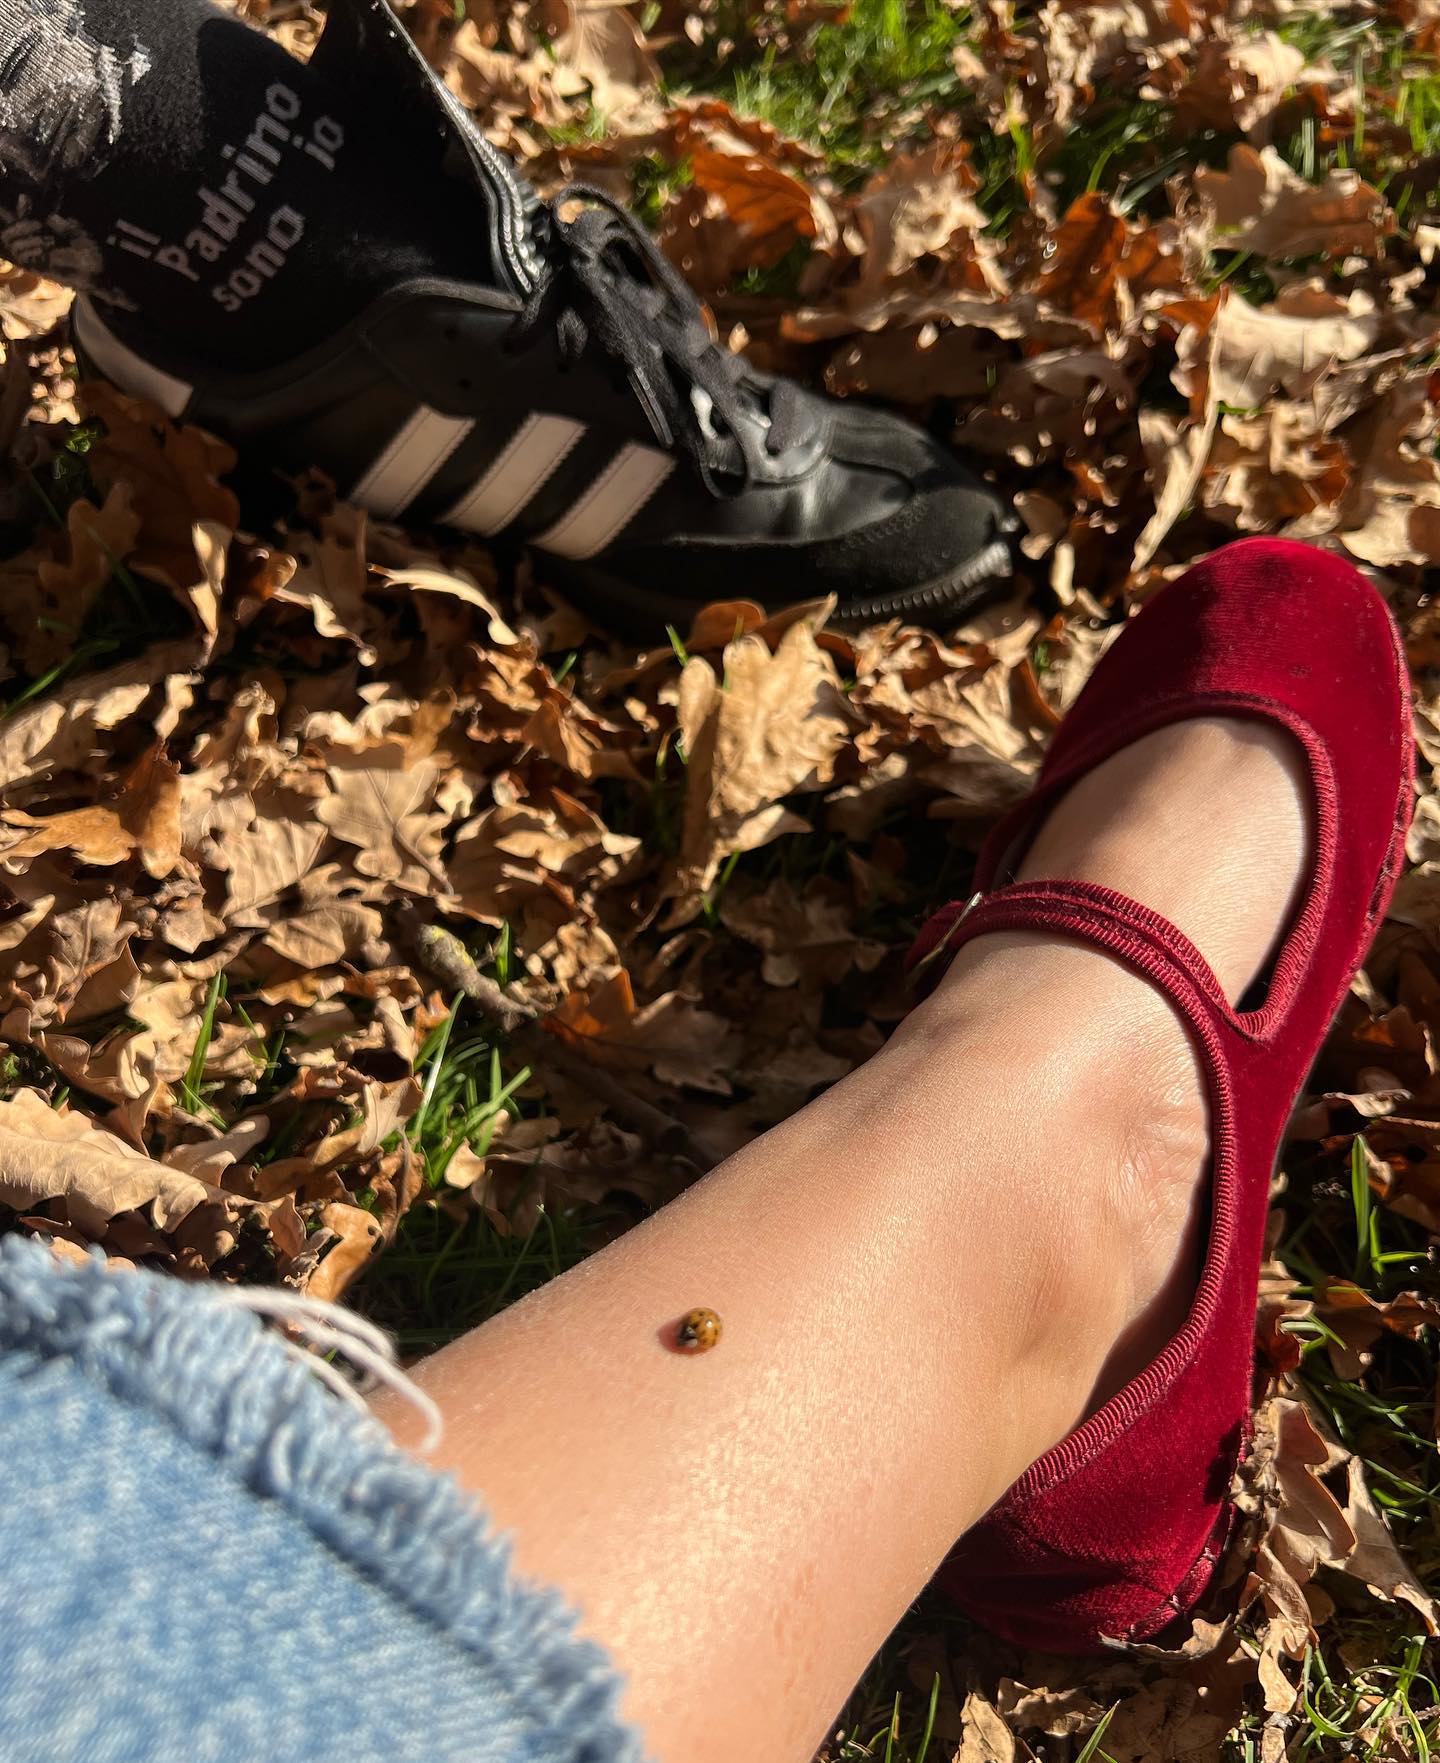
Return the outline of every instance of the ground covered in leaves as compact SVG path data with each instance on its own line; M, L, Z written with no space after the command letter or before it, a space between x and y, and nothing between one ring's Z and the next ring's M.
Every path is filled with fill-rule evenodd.
M225 446L72 376L62 289L0 268L0 1060L0 1204L4 1225L203 1279L263 1281L360 1304L420 1353L581 1257L871 1054L906 1007L900 956L930 904L964 891L978 838L1032 777L1052 728L1127 614L1188 561L1237 534L1277 531L1330 544L1381 578L1407 637L1423 762L1410 871L1293 1123L1259 1323L1262 1444L1241 1496L1248 1520L1219 1598L1170 1648L1069 1665L1004 1649L926 1597L877 1660L821 1755L841 1759L1427 1758L1440 1730L1428 1582L1440 1567L1436 1419L1440 1138L1440 628L1426 573L1440 558L1440 75L1436 0L1370 7L911 0L664 0L644 6L420 0L406 19L457 94L546 187L576 175L634 200L738 348L835 391L890 400L952 439L1017 498L1028 534L1018 591L961 631L833 630L821 605L769 619L743 595L642 646L608 644L529 572L470 543L368 524L315 477L295 486L282 520L237 495ZM305 54L321 16L281 0L246 0L240 9Z

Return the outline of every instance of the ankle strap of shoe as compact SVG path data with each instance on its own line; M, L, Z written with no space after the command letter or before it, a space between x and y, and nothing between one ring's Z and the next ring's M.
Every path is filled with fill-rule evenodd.
M922 929L906 961L907 976L924 992L937 983L956 952L975 937L1005 931L1057 935L1096 947L1127 963L1163 991L1187 1020L1206 1019L1213 1023L1234 1026L1234 1014L1211 968L1194 944L1169 920L1132 898L1094 883L1078 880L1036 880L1015 883L940 908Z

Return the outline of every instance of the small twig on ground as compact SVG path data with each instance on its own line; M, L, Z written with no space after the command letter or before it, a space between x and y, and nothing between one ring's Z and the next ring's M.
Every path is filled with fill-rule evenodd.
M689 1162L703 1174L720 1160L682 1121L630 1090L618 1077L600 1067L579 1047L546 1028L541 1014L481 973L461 940L442 927L421 921L412 904L400 902L393 916L417 959L433 976L459 991L505 1034L531 1064L549 1066L609 1108L619 1122L637 1132L654 1151Z

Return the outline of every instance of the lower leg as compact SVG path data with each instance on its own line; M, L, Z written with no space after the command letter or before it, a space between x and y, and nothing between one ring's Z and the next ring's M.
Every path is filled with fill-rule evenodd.
M630 1679L628 1710L663 1763L806 1758L873 1652L953 1543L1020 1472L1151 1354L1185 1309L1193 1266L1184 1238L1199 1186L1206 1134L1193 1055L1165 1005L1135 977L1092 952L1026 937L990 937L964 948L937 992L866 1067L609 1249L428 1362L418 1376L448 1418L441 1457L515 1535L518 1568L564 1588ZM1176 914L1237 993L1263 964L1302 859L1305 812L1291 760L1280 738L1197 723L1136 745L1089 805L1080 787L1048 823L1030 863L1109 882ZM666 1350L664 1327L697 1303L716 1308L726 1325L720 1348L695 1360ZM1136 800L1125 830L1103 835L1128 767ZM1239 872L1178 889L1174 877L1212 874L1219 851L1236 856ZM1201 811L1191 782L1208 792L1217 757L1227 788Z
M515 1535L518 1568L563 1586L633 1681L628 1710L663 1763L806 1758L864 1666L962 1529L984 1512L1022 1468L1078 1421L1124 1315L1102 1240L1123 1230L1123 1218L1106 1216L1104 1157L1076 1108L1072 1077L1023 1086L1036 1131L1021 1131L995 1103L1034 1056L1053 1003L1093 1010L1092 956L1017 946L991 951L986 979L1049 1001L1012 1015L1002 1035L960 987L917 1013L868 1066L612 1246L420 1367L418 1379L447 1417L440 1456ZM713 1353L685 1358L666 1346L665 1328L697 1304L719 1311L725 1334ZM1055 1142L1088 1146L1053 1186Z

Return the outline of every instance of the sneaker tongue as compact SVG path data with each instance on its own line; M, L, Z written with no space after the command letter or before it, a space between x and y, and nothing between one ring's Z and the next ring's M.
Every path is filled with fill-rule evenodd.
M542 205L537 193L486 139L426 61L385 0L340 0L330 8L327 24L311 60L320 74L352 92L368 85L374 88L376 108L416 177L447 176L467 186L478 198L489 224L477 223L473 231L481 261L477 273L491 284L523 297L530 293L543 266L534 236L535 217Z

